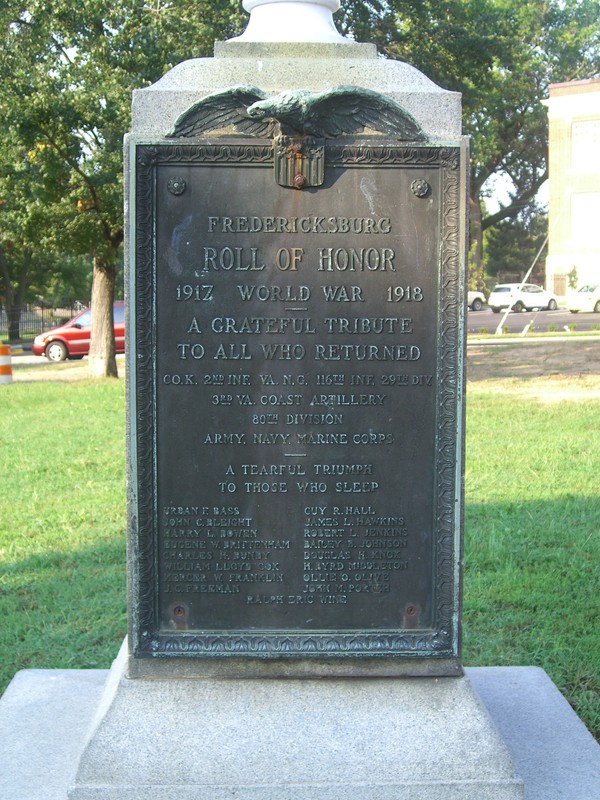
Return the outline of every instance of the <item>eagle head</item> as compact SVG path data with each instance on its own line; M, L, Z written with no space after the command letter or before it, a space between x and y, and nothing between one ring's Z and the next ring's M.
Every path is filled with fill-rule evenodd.
M247 112L248 116L254 119L262 119L273 116L273 104L271 99L268 99L255 102L247 108Z
M299 131L302 130L304 120L306 99L311 93L305 90L300 90L291 92L285 92L273 97L253 103L246 111L251 118L272 118Z

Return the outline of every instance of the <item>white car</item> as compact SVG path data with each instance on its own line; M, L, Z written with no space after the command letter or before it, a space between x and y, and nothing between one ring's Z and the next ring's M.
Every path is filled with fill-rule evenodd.
M474 311L478 311L481 310L486 301L485 295L481 292L477 291L468 291L468 295L467 304L470 309Z
M588 312L600 313L600 285L590 284L583 286L573 295L569 299L568 307L571 313Z
M557 299L554 295L541 287L533 284L515 284L499 284L493 290L488 299L488 305L494 313L498 313L503 309L510 308L516 312L535 309L555 311L558 306Z

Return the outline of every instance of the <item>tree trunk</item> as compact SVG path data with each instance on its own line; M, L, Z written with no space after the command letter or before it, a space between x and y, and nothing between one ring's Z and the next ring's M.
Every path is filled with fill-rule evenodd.
M483 245L483 238L481 204L477 193L474 197L472 193L469 198L469 217L470 238L468 272L468 288L475 290L481 290L483 286L482 257Z
M23 253L17 276L17 289L13 288L9 266L4 250L0 245L0 276L4 285L5 305L7 316L9 342L20 342L20 322L22 309L28 286L30 268L32 261L32 253L27 250Z
M20 341L20 321L22 308L19 306L11 305L6 307L8 326L8 334L9 342L13 343Z
M92 378L118 377L115 351L113 309L116 277L116 250L107 256L95 256L93 264L93 277L91 306L92 310L92 329L89 356L89 371Z

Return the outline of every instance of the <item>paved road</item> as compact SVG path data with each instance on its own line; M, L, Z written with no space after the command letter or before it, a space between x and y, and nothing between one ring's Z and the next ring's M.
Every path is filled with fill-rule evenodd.
M534 330L539 333L548 332L549 326L553 326L550 330L563 331L565 326L575 325L577 331L586 331L595 330L594 326L600 326L600 314L588 313L573 314L563 309L555 311L510 312L505 323L509 333L520 333L528 323L533 322ZM481 311L469 311L467 318L467 330L468 334L487 332L481 329L487 328L488 333L493 334L502 320L504 313L495 314L485 306Z

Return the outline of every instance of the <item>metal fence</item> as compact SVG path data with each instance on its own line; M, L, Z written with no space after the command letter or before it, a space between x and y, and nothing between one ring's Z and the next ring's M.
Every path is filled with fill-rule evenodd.
M7 339L15 326L14 319L18 316L18 338L30 338L48 329L67 322L80 311L86 307L80 303L76 303L70 306L63 306L59 308L50 308L31 305L27 305L15 310L11 317L13 324L11 325L5 306L0 305L0 338Z

